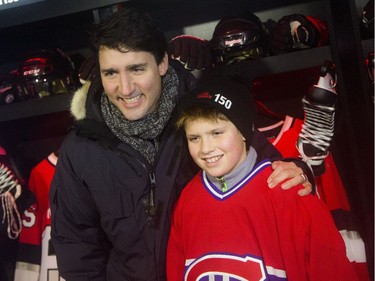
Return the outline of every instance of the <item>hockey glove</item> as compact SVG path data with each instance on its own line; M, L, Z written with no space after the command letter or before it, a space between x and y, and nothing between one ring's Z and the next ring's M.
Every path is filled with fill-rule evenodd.
M310 16L306 16L299 14L293 14L282 18L278 21L275 28L270 31L270 52L274 55L285 53L298 49L314 47L324 45L328 43L328 31L327 24L322 20L318 18Z
M191 70L200 70L212 67L213 60L209 44L209 42L203 39L197 37L186 35L181 35L176 37L175 37L169 42L169 46L171 57L179 61L184 65L186 69Z

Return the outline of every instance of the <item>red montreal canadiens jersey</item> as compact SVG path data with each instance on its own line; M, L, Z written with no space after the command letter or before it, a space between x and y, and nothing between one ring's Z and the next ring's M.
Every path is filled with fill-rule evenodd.
M322 199L330 210L340 209L345 210L350 210L349 202L345 190L333 159L332 155L328 154L324 161L326 169L322 175L316 178L317 189ZM277 149L282 153L283 157L299 157L299 153L296 147L297 140L303 124L303 120L290 118L288 115L285 120L284 125L277 138L272 142Z
M346 248L347 256L356 270L361 281L368 281L370 280L366 258L365 244L359 233L352 214L344 185L338 171L331 152L324 160L325 168L325 172L320 176L315 177L317 189L320 197L325 203L331 212L337 227L345 242ZM295 145L302 127L303 120L294 118L287 116L284 121L282 128L278 130L276 137L271 141L284 157L299 157L299 153ZM267 134L266 130L262 129L260 130Z
M51 217L49 205L49 194L50 184L54 174L57 158L53 152L45 159L44 159L33 168L30 174L29 183L29 188L36 196L38 202L26 211L23 218L23 229L20 235L20 241L15 274L15 281L63 281L64 279L60 277L58 272L56 258L52 245L50 237L50 221Z
M227 280L240 281L268 280L311 281L351 281L358 280L351 265L345 254L345 246L328 210L322 201L313 195L300 197L295 190L301 186L283 191L279 186L273 189L268 188L266 181L272 170L269 162L261 162L240 182L225 193L218 191L209 180L204 172L200 172L184 189L177 203L173 214L171 231L167 254L167 276L170 281L182 280L191 281Z

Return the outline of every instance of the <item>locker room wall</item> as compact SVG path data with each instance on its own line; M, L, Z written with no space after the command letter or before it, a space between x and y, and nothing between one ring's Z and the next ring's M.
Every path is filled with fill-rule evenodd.
M331 38L327 54L337 64L339 71L339 81L340 105L337 114L337 127L332 148L356 215L362 222L362 234L367 246L369 264L373 265L374 216L373 201L374 176L373 149L373 103L368 95L368 82L366 69L363 64L367 51L373 49L373 42L361 42L358 25L362 10L367 0L292 1L253 1L243 0L234 2L230 0L214 1L146 1L124 1L130 5L142 5L146 7L165 31L168 38L184 33L210 39L215 25L222 16L237 13L246 9L253 12L264 21L270 19L277 20L285 15L296 13L315 15L328 20ZM0 44L0 74L16 68L23 53L30 48L59 46L70 55L80 54L89 56L86 28L88 24L94 21L94 7L104 8L122 1L60 1L60 9L52 8L51 15L39 13L37 17L32 17L33 5L29 7L27 13L16 12L6 13L0 10L0 37L8 44ZM66 133L74 123L64 103L58 111L19 117L1 119L5 108L0 105L0 143L14 159L23 175L26 179L31 169L52 151L59 147ZM298 71L308 59L313 59L309 52L302 60L295 54L289 54L279 58L281 62L285 57L290 65L284 65L285 71ZM259 74L275 73L282 72L273 58L259 62ZM50 0L38 3L35 7L47 12ZM322 48L318 52L326 52L327 48Z

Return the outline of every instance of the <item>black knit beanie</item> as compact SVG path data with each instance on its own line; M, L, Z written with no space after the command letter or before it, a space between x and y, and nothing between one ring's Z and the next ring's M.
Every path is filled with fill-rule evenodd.
M191 91L180 101L179 106L181 111L188 108L194 104L201 104L207 106L216 108L218 110L223 114L233 123L246 139L247 148L251 143L253 134L256 112L256 107L254 99L249 87L244 84L229 78L223 78L225 79L212 80L201 84Z

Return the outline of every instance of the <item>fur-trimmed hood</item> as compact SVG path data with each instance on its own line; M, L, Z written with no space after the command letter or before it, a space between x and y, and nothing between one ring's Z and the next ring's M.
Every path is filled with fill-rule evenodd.
M83 86L76 91L73 96L70 107L70 111L73 117L77 120L81 120L85 118L86 116L86 102L89 88L90 88L91 83L92 82L88 81L87 82L83 84Z

